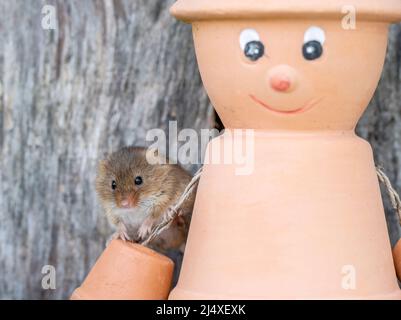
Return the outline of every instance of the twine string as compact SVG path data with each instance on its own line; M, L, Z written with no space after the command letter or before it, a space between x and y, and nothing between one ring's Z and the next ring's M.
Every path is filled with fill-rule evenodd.
M163 215L160 223L155 226L152 230L145 238L141 243L141 244L145 246L147 245L164 231L169 228L174 220L178 217L182 215L181 208L185 202L193 192L199 181L202 171L202 166L195 174L192 179L187 186L175 205L169 208Z
M384 185L392 206L395 211L397 212L399 220L400 226L401 224L401 200L399 195L395 189L393 187L390 180L381 167L376 167L376 171L380 182Z
M202 173L202 166L195 174L190 182L187 186L175 205L169 208L164 214L160 223L156 225L140 244L147 245L164 231L169 228L174 220L178 217L182 215L181 207L193 192L198 183ZM401 224L401 200L399 195L392 185L390 180L381 167L376 167L376 170L379 181L383 184L389 197L393 209L397 212L400 224Z

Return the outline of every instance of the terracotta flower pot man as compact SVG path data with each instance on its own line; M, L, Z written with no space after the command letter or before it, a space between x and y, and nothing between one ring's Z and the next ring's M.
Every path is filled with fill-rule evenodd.
M236 176L234 164L205 164L199 187L189 237L180 278L177 286L170 295L171 299L287 298L291 299L352 298L401 298L395 274L380 192L370 145L355 135L354 128L373 95L381 73L385 56L389 23L401 20L401 1L397 0L306 0L218 0L179 0L172 9L173 15L192 24L197 57L203 82L213 104L227 128L255 128L254 169L250 176ZM238 139L224 134L209 145L209 152L217 142Z

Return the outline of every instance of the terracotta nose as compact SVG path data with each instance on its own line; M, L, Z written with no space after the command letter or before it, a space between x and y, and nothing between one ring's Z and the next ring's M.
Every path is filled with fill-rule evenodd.
M292 84L290 78L284 75L276 74L277 75L273 75L270 80L270 86L275 90L281 92L285 92L290 90Z

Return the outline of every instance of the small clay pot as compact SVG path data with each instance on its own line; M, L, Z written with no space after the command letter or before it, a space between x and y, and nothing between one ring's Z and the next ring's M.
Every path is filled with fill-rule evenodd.
M397 276L398 280L401 281L401 238L397 243L393 249L393 258Z
M165 256L141 245L131 243L120 240L113 240L100 257L81 286L74 291L70 299L75 300L159 300L167 298L171 288L174 265L173 261Z

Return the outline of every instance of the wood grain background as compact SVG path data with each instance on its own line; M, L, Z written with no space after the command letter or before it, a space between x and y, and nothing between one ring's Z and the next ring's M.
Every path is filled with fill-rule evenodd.
M214 125L214 112L202 87L195 59L190 26L175 21L167 12L174 0L81 0L49 1L2 0L0 4L0 224L0 298L49 298L53 299L66 298L82 280L100 253L111 230L102 214L97 201L94 188L96 162L107 153L124 145L143 144L147 130L154 128L166 129L170 120L177 120L179 128L208 128ZM392 181L401 189L401 25L392 27L388 54L384 74L377 92L357 131L372 143L378 163L384 166ZM54 5L57 9L57 29L45 31L41 25L42 15L41 10L44 5ZM42 267L48 264L56 267L56 290L41 289ZM390 234L393 242L400 237L400 229L395 214L387 209Z

